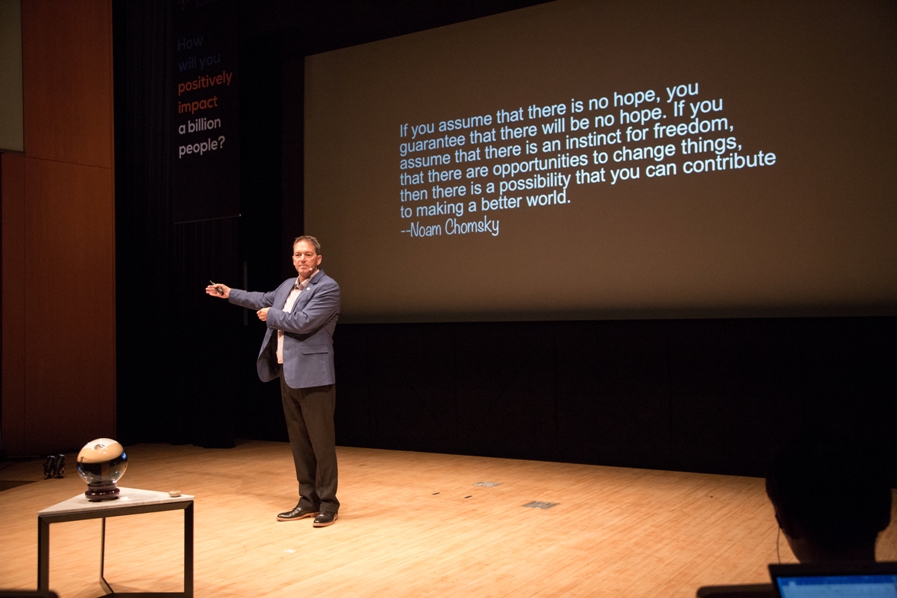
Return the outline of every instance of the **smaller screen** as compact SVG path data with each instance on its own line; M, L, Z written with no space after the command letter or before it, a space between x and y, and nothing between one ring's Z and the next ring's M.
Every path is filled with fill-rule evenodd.
M777 579L778 588L782 598L846 598L851 597L874 598L897 598L897 575L823 575L819 576L783 577Z

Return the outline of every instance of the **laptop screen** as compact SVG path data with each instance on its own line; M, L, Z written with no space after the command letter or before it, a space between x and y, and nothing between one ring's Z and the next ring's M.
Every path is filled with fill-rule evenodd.
M897 563L875 563L866 565L770 565L769 568L775 590L780 598L897 598Z

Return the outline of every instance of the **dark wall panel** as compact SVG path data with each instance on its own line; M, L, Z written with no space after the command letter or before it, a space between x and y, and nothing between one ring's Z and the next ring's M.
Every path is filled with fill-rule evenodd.
M452 375L455 368L452 362L455 352L451 336L443 338L444 342L433 345L431 332L424 327L409 325L390 327L388 334L382 334L375 328L349 329L359 334L344 335L339 325L335 338L337 368L349 367L356 368L356 375L338 383L338 411L344 409L343 396L352 397L351 406L359 410L346 423L346 432L359 439L364 446L435 452L448 452L457 445L457 418Z
M522 329L514 329L494 323L458 326L455 332L454 354L446 357L446 362L454 366L450 379L457 390L458 432L458 453L530 459L554 459L557 433L555 345L549 324L538 323Z
M771 451L798 432L822 429L859 433L880 441L890 456L897 455L892 423L897 420L897 379L896 320L892 318L811 318L803 319L684 320L402 325L344 325L337 328L338 405L337 414L338 443L347 445L762 476Z
M709 320L671 323L670 394L671 411L670 415L671 443L675 450L673 467L705 471L718 471L727 467L763 473L755 467L764 461L769 450L785 439L783 426L794 421L808 389L798 383L802 375L795 345L803 334L816 325L825 325L830 320Z
M667 326L651 322L569 322L555 325L560 331L556 338L558 370L558 441L560 460L617 465L631 465L637 463L645 468L670 466L669 385Z

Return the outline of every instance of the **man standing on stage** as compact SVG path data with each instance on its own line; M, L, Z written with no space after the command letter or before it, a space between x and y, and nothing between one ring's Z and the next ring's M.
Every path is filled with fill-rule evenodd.
M276 290L265 293L240 290L214 283L206 287L206 293L240 306L257 310L257 317L268 325L257 362L258 374L263 383L280 377L283 407L299 486L300 501L292 510L277 514L278 521L291 521L315 516L313 527L327 527L338 519L339 502L336 497L337 485L337 463L334 432L335 380L332 338L340 310L340 292L338 284L319 269L322 259L319 242L312 236L300 236L294 240L292 261L299 277L284 281Z

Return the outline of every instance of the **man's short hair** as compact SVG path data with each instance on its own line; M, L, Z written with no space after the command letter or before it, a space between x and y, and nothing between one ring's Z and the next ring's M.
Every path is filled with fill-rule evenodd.
M791 536L798 530L813 544L829 550L839 550L874 544L878 533L886 528L890 521L892 496L885 465L880 453L872 446L854 439L835 436L802 438L777 451L770 466L766 480L766 490L783 530Z
M295 248L295 245L300 242L303 241L310 243L315 249L316 255L321 255L321 246L319 242L315 237L307 235L301 235L303 236L296 237L293 243L293 248Z

